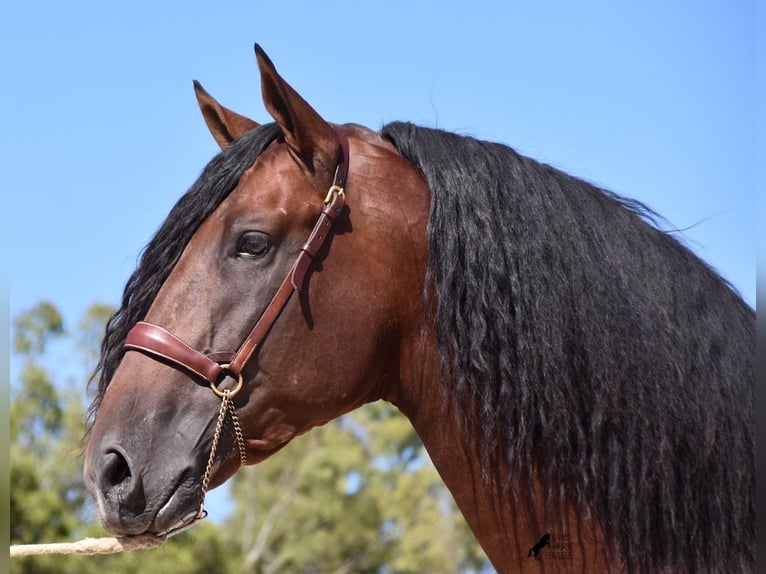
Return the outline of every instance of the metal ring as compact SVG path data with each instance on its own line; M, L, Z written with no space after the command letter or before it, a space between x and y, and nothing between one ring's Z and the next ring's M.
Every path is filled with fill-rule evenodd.
M214 381L210 381L210 388L218 397L223 398L226 396L233 398L240 391L243 386L243 375L240 373L235 376L235 374L229 370L230 364L226 363L220 365L221 369L224 374L237 379L237 384L233 390L224 389L224 390L219 389Z

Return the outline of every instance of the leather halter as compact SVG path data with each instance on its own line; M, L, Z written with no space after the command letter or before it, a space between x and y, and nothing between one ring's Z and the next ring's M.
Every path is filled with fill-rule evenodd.
M324 207L308 239L286 277L242 344L235 353L211 353L207 355L193 348L178 337L161 327L144 321L139 322L128 332L124 345L126 351L133 350L142 352L157 360L168 362L192 373L208 382L217 396L222 397L225 392L231 398L239 391L243 383L242 373L249 360L261 344L295 291L301 291L304 286L305 279L314 258L330 236L333 224L341 213L345 204L345 187L349 162L349 149L346 131L342 126L331 125L341 146L333 182L324 201ZM236 389L223 391L217 387L228 375L237 381Z

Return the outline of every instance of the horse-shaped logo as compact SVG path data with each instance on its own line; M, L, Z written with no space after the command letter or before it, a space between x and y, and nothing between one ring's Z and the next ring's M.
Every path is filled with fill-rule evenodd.
M549 533L545 533L535 545L531 547L528 553L528 557L532 556L537 560L541 559L539 555L540 553L545 547L550 545L551 536Z

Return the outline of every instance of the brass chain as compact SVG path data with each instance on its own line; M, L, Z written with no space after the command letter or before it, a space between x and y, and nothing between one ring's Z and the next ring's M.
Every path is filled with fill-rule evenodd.
M240 465L245 466L247 462L244 438L241 427L232 398L232 393L228 390L224 390L220 392L222 398L212 444L205 472L202 481L200 506L197 512L196 518L199 519L205 515L204 505L205 497L208 491L210 482L212 475L212 470L224 423L227 412L230 414L234 429L240 460Z
M246 453L243 433L241 427L236 411L236 408L233 401L229 398L228 407L232 421L240 457L240 465L244 467L247 463Z

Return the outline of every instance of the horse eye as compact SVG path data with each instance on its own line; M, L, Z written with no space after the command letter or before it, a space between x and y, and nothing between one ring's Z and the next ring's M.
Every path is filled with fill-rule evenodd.
M240 256L252 258L257 258L265 256L272 247L272 243L268 236L260 233L247 233L240 238L237 248L237 255Z

